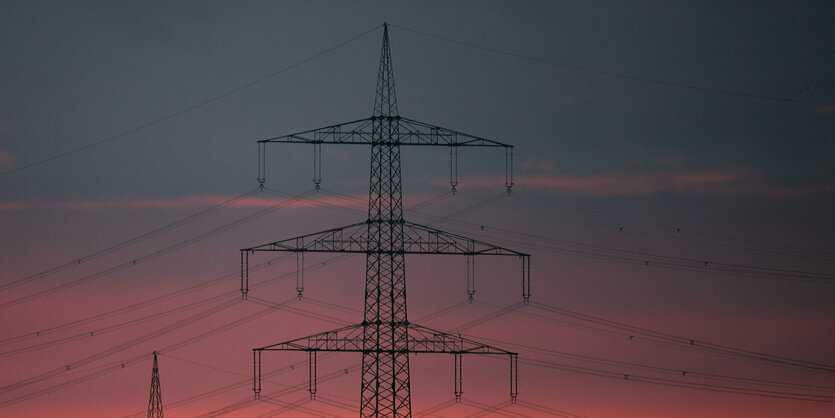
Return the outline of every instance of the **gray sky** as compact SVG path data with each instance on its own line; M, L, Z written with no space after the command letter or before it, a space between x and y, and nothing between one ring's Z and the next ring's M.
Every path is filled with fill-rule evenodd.
M812 102L833 103L833 68L831 10L825 3L773 4L594 3L460 3L430 6L416 3L255 3L243 7L223 2L192 4L33 3L13 3L2 18L3 148L6 168L39 160L108 137L178 111L262 77L380 24L383 20L419 31L546 61L663 82ZM402 115L517 144L520 162L545 158L559 174L585 177L676 168L688 172L731 173L741 178L738 186L754 186L764 193L783 186L832 189L833 183L833 108L712 93L619 78L500 55L420 35L394 27L392 31L393 55ZM8 198L32 194L32 184L45 191L86 195L179 194L186 188L206 192L241 185L250 180L254 139L363 117L370 113L377 39L369 35L304 65L204 107L94 149L2 180Z

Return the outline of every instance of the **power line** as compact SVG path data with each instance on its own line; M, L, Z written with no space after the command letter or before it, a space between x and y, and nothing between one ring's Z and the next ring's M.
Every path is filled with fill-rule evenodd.
M11 384L0 388L0 393L6 393L33 384L38 383L61 375L66 371L72 370L136 345L138 343L168 333L199 320L206 318L242 301L237 299L203 311L163 328L110 348L96 354L68 364L64 367L58 368ZM226 324L157 350L160 355L167 355L167 353L228 330L280 309L290 312L319 319L344 323L341 320L299 309L288 309L288 305L299 302L294 297L280 303L266 301L267 308ZM55 385L36 392L19 396L0 403L0 408L21 402L71 386L117 370L132 360L126 360L114 363L110 366L104 366L110 371L104 372L99 372L68 382ZM439 312L449 313L451 306L434 313L428 317L439 316ZM252 287L264 285L265 281ZM334 259L343 259L347 257L334 257ZM283 277L291 277L289 272ZM166 408L171 408L171 404L166 404Z
M209 309L168 326L144 335L69 364L64 368L58 368L14 383L0 389L0 393L6 393L34 383L38 383L58 376L69 370L85 365L136 345L141 342L170 332L199 320L206 319L212 315L231 306L243 302L237 299ZM226 331L275 311L277 307L271 307L259 311L170 345L158 350L160 354L178 349ZM31 394L27 394L0 403L0 408L34 398ZM62 383L46 388L42 394L49 393L90 379L85 378L71 384ZM283 304L291 304L296 302L296 298L290 298ZM127 364L124 362L118 362L114 365ZM102 374L96 374L96 378Z
M631 374L627 374L598 369L570 365L541 360L519 359L520 363L559 370L613 379L653 384L665 386L724 393L745 395L777 399L829 403L835 403L835 397L831 396L780 391L758 389L690 382Z
M170 409L174 407L190 403L223 393L238 387L243 384L251 383L252 379L248 379L236 384L226 386L218 390L215 390L173 403L166 404L166 408ZM250 396L242 400L206 414L203 416L216 416L251 406L255 403ZM456 303L417 319L421 322L444 315L449 314L463 303ZM286 372L302 365L307 365L307 360L277 370L280 372ZM284 394L289 394L304 387L300 384L278 392ZM334 372L335 375L345 371L345 374L356 370L360 367L355 365L341 371ZM337 353L325 353L320 354L319 358L330 357ZM262 375L262 378L274 376L277 372L270 372ZM337 306L345 310L351 311L351 308L343 307L339 305L331 304ZM140 412L131 416L132 417L139 416ZM275 392L270 396L278 396ZM321 376L318 381L324 381ZM330 318L334 320L340 320L337 318ZM303 300L309 299L306 296Z
M29 283L79 265L139 243L204 217L217 211L223 208L228 207L259 192L257 188L224 201L219 204L177 220L173 222L116 244L86 255L65 263L31 275L0 285L0 292L25 283Z
M163 356L187 363L213 370L222 372L236 376L247 378L248 381L251 377L251 376L247 374L241 373L200 362L183 358L169 353L168 353ZM296 387L293 385L274 381L267 379L264 380L276 385L288 387ZM332 395L349 401L354 399L336 395ZM318 400L324 397L321 395L317 395L317 400ZM296 366L304 365L302 363L297 363Z
M620 379L627 375L627 380L633 380L647 383L724 393L737 394L783 399L832 403L835 402L835 396L795 392L789 392L782 390L759 389L734 386L710 384L697 382L685 382L678 380L636 375L629 373L625 374L579 366L570 365L540 360L522 360L523 363L604 377ZM682 372L682 375L686 375L733 380L746 383L786 386L795 389L832 391L832 388L810 385L754 379L669 369L668 371ZM578 357L630 367L658 370L662 368L627 362L621 362L588 356L568 354L569 356ZM499 310L489 313L461 328L472 328L483 320L488 320L494 317L496 313L501 313L514 305L503 308L495 305L487 304ZM493 341L534 350L551 354L567 354L516 343L510 343L493 339ZM769 355L746 350L733 349L762 357L777 357ZM702 345L719 346L711 343L699 343ZM427 413L437 412L439 410L423 411ZM664 334L656 331L645 330L657 334ZM807 363L800 360L792 360L796 362ZM726 346L725 350L732 349Z
M42 396L100 377L139 363L148 358L151 354L147 354L135 357L111 364L97 371L62 383L37 390L33 392L0 402L0 408L2 408Z
M234 390L251 383L252 381L251 376L247 378L209 391L194 395L188 397L177 401L167 403L166 408L170 409L192 403L228 392ZM296 368L301 367L307 364L307 360L303 360L264 374L263 377L267 378L292 371ZM288 392L297 390L302 388L302 384L287 386ZM145 414L142 412L137 412L122 418L129 418L138 417ZM246 401L252 401L251 397L247 397ZM326 357L324 355L320 357Z
M287 310L287 312L293 313L308 318L331 323L340 326L348 325L350 322L345 320L335 319L332 317L297 308L293 308L292 310ZM281 305L265 299L252 296L248 296L247 300L262 306L270 307L278 309L284 309Z
M633 338L639 336L682 347L689 347L695 349L709 351L735 357L775 364L790 366L828 373L835 373L835 366L827 364L796 359L748 350L684 337L627 324L537 302L531 302L531 307L555 314L623 331Z
M544 242L563 244L577 248L568 248L534 244L529 241L521 241L502 238L503 241L548 250L557 251L582 257L650 266L705 273L727 273L792 281L835 284L835 276L825 273L742 264L703 259L699 259L628 250L538 235L481 224L458 220L454 220L453 223L476 228L483 231L491 230ZM502 193L452 214L440 217L413 210L412 213L433 219L433 224L445 223L459 216L500 201L506 196ZM352 196L322 189L320 190L347 199L360 200Z
M649 236L679 239L703 244L716 245L721 245L732 248L798 258L832 262L835 261L835 252L798 247L782 244L753 240L691 228L681 225L665 224L634 217L630 217L555 201L542 199L520 192L513 194L517 199L505 201L501 205L553 217L555 213L551 208L556 207L589 215L594 217L617 221L618 223L597 223L616 229L620 232L637 232L632 228L623 228L625 224L637 225L668 233L664 235L649 234ZM533 202L545 209L529 207L521 203L519 199ZM700 235L714 240L707 241L690 237L689 234ZM471 198L476 196L465 192L458 193Z
M211 417L224 415L239 410L252 406L257 403L252 397L247 397L241 400L198 416L199 417ZM360 365L355 365L326 374L318 378L319 382L324 382L348 375L360 369ZM281 390L264 396L276 397L283 396L293 393L305 387L308 383L303 383ZM288 367L280 369L285 371L292 370ZM306 360L302 363L296 364L307 364ZM251 383L251 380L247 380L246 383ZM311 399L305 398L309 401Z
M799 282L805 282L835 284L835 277L831 274L807 271L750 265L709 260L670 256L661 254L635 251L597 245L510 230L498 227L479 225L454 220L454 223L496 231L507 234L535 240L540 242L555 243L570 246L566 247L538 244L527 241L522 241L503 238L503 241L532 247L580 256L652 266L657 266L690 271L727 273Z
M710 378L756 384L773 385L797 389L835 392L835 388L825 386L750 378L707 373L691 370L660 367L631 362L626 362L578 354L568 353L499 340L482 337L469 336L473 338L477 338L536 351L550 355L555 355L628 367L637 368L658 372L667 372L677 375ZM511 312L519 312L517 309L524 305L517 302L504 307L477 300L474 302L497 310L495 310L456 328L457 332L473 328L480 324ZM699 346L723 347L723 350L733 350L762 357L777 357L769 354L760 353L748 350L743 350L700 341ZM468 306L463 302L443 309L421 319L421 323L428 318L449 313L461 306ZM643 328L644 333L650 334L669 335L664 333ZM348 311L353 311L352 309L328 302L328 305ZM783 360L807 364L812 364L801 360L789 359L784 357L778 357ZM684 342L688 342L684 337L676 337ZM626 336L628 334L618 334ZM635 337L634 333L630 336Z
M670 375L702 378L748 384L770 386L781 388L789 388L797 390L809 390L835 393L835 387L761 379L743 377L700 372L696 370L684 369L677 369L603 358L594 356L559 351L517 343L511 343L501 340L475 336L470 334L469 337L482 339L496 343L504 344L546 355L582 361L592 362L644 370L656 373L661 373Z
M248 380L243 381L243 382L225 387L227 391L240 386L240 384L245 383L250 381ZM230 410L226 410L227 412L231 412L231 410L235 410L251 405L252 403L251 401L247 401L245 405L240 405ZM192 402L201 399L205 399L205 396L199 395L195 397L189 398ZM457 305L453 305L443 309L440 311L448 310ZM213 396L220 393L216 391L212 391L212 394L207 396ZM296 365L298 366L307 362L300 362ZM286 367L285 370L289 370L293 367ZM621 378L622 375L618 374L618 378ZM299 389L303 385L297 385ZM172 405L166 405L169 409ZM342 307L347 310L350 310L350 308L346 308ZM435 314L430 314L427 318L431 316ZM265 377L268 377L268 374L265 374ZM735 391L730 393L736 393ZM217 412L221 410L215 411Z
M102 278L145 262L150 261L169 253L189 246L201 241L259 218L291 204L305 195L312 193L312 190L305 193L298 198L284 201L275 205L263 209L203 233L158 250L89 275L84 276L57 286L14 299L0 304L0 310L24 303L61 291L95 280Z
M543 412L547 414L560 415L571 418L583 418L583 416L552 408L539 404L524 400L519 400L517 403L518 406L534 410L538 412Z
M237 292L232 291L213 297L152 314L120 323L73 335L66 337L15 349L0 352L0 358L27 353L82 339L90 338L147 322L176 314L217 302L232 295Z
M475 418L485 416L489 414L498 414L506 416L510 418L514 418L518 417L523 418L533 418L531 416L517 412L512 412L505 410L514 404L510 401L504 401L495 405L489 405L474 401L470 399L462 399L460 403L469 407L478 409L480 412L468 415L467 418Z
M9 344L43 336L81 325L123 314L144 308L152 305L218 285L230 279L238 277L240 272L236 271L192 286L141 301L131 305L125 306L106 312L93 315L36 331L23 334L2 340L0 340L0 345ZM277 261L281 261L291 256L282 256L260 263L251 266L251 271L259 271L270 266ZM231 295L237 293L237 291L223 292L223 295ZM287 273L284 278L290 277L291 273ZM202 299L203 302L212 298L207 299ZM252 286L258 287L261 284ZM334 258L330 260L335 260L338 258Z
M292 403L285 402L273 397L264 397L265 402L283 407L278 411L290 410L302 412L309 415L324 418L330 418L330 415L327 415L323 412L307 407L300 406L303 404L311 403L312 399L302 399L296 402ZM269 416L275 415L274 413L270 413Z
M1 340L0 345L17 342L46 335L66 329L143 308L154 304L213 286L238 275L238 271L215 278L203 283L153 298L128 306L37 331ZM43 343L1 352L0 357L23 353L66 343L135 325L151 320L177 313L198 306L213 302L237 292L225 292L219 295L209 297L189 304L94 330ZM290 256L284 255L249 267L251 272L259 271ZM359 311L331 303L305 297L306 302L352 312ZM322 263L311 266L309 270L316 270L328 264L332 264L344 260L344 256L330 258ZM260 287L278 280L289 278L293 273L287 273L271 279L252 285L252 289ZM464 306L463 302L450 307L448 311L437 312L432 316L424 319L428 320ZM448 193L432 198L418 204L418 206L426 206L428 202L436 202ZM273 302L261 300L261 304L272 304ZM308 199L298 196L288 195L296 199ZM288 194L272 191L286 197Z
M59 376L70 369L86 365L128 348L134 347L139 343L174 331L182 327L207 318L240 302L239 298L218 304L172 324L126 342L122 343L76 361L67 364L63 367L56 368L31 377L14 382L0 388L0 394L16 390L26 386Z
M708 378L733 381L744 383L786 387L794 389L833 392L835 388L823 386L776 381L706 373L695 371L660 367L628 362L619 361L584 355L560 352L527 345L480 337L473 337L508 345L529 349L550 355L557 355L580 359L654 371L671 372L677 375ZM822 400L828 402L835 402L835 396L781 391L783 390L765 390L718 385L704 384L696 382L683 382L643 376L643 378L660 382L676 382L686 385L691 385L695 388L702 388L730 390L734 393L749 392L756 392L757 396L772 394L781 396L796 396L798 400ZM780 360L781 364L791 363L805 367L814 363L746 350L700 341L698 345L702 347L721 348L720 352L735 352L745 354L745 358L761 360L765 358ZM459 331L472 328L486 321L516 310L521 304L513 304L503 307L479 301L478 303L497 309L458 328ZM670 336L671 335L643 328L639 328L646 334ZM695 345L695 341L686 339L682 337L674 337L691 345ZM623 327L635 327L617 323ZM597 318L601 321L614 322Z
M833 103L754 93L715 88L691 84L672 82L587 67L569 63L540 58L481 45L429 33L399 25L393 24L391 26L426 37L432 38L463 46L540 64L544 64L607 77L638 82L665 86L708 93L787 103L806 105L835 106Z
M272 78L322 56L367 35L372 32L378 30L380 26L375 27L336 44L299 61L281 68L260 78L237 87L190 106L138 126L128 129L109 137L57 154L15 168L0 172L0 176L3 176L28 169L58 159L110 142L169 120L227 97Z

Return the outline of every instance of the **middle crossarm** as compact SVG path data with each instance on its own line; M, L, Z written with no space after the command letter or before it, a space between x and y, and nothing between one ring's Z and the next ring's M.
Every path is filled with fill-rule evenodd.
M409 331L408 348L403 352L414 353L484 354L517 355L515 353L454 334L411 323L407 325ZM363 324L357 324L288 341L254 349L256 351L326 351L357 352L370 351L363 348L362 330Z
M478 240L409 222L404 222L404 254L438 254L461 255L494 255L527 257L531 255ZM373 247L369 245L366 222L361 222L342 227L282 240L254 247L242 249L242 252L282 251L287 252L321 252L366 253Z

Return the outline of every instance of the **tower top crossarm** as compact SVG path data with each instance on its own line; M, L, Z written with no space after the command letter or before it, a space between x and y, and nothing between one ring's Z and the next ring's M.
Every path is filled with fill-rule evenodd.
M398 110L388 32L388 25L383 23L383 40L378 71L374 109L371 117L351 121L300 132L259 140L259 144L274 143L339 144L377 145L396 146L404 145L447 146L455 147L470 146L513 148L512 145L399 116ZM387 125L386 135L375 134L375 126L378 122Z
M373 131L373 122L382 118L396 121L397 135L392 135L391 139L386 138L382 140L398 141L387 145L432 146L472 147L489 147L514 148L512 145L434 125L399 116L372 116L372 117L276 137L259 140L258 143L290 143L323 144L373 145L381 138L374 138Z

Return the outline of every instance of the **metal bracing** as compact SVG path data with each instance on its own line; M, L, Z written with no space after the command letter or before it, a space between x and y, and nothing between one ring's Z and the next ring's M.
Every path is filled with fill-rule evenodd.
M467 257L467 298L472 301L475 292L474 257L485 255L514 256L522 259L522 296L525 303L529 302L529 263L530 255L479 240L402 220L402 230L397 233L402 235L402 246L397 250L403 254L462 255ZM363 222L291 238L241 250L242 270L242 292L248 293L248 266L249 254L257 252L295 252L297 256L297 290L300 297L303 291L303 254L307 252L322 253L348 253L367 254L377 252L386 252L390 250L376 247L376 239L369 232L369 222Z
M424 326L410 323L404 326L409 330L409 339L407 345L402 350L411 353L485 354L502 355L518 355L512 352L470 339L457 334L450 333ZM255 352L268 351L323 351L364 352L369 351L380 352L391 351L384 348L366 349L363 343L364 324L356 324L254 349Z
M460 356L464 354L508 355L511 361L511 400L516 398L516 360L517 354L448 333L409 323L407 313L405 256L415 254L440 254L465 255L472 262L474 256L489 255L516 256L522 260L522 293L525 303L529 298L529 255L482 241L404 221L401 182L400 145L451 147L451 156L457 158L457 147L497 147L506 149L506 186L509 192L512 185L512 146L506 144L398 116L387 25L385 23L373 115L368 118L259 141L259 184L265 183L265 145L272 143L314 144L314 185L318 190L321 180L321 144L370 145L371 154L368 217L365 221L342 227L273 242L241 250L241 291L245 298L248 291L249 256L258 252L280 251L297 253L297 290L300 297L303 290L303 253L308 252L363 253L366 257L366 268L363 319L359 324L259 348L253 350L254 391L257 399L261 391L261 354L265 351L305 351L309 353L310 395L316 394L316 353L320 351L358 352L362 354L360 414L365 417L411 417L409 353L447 353L456 356L456 398L460 397ZM450 185L454 190L458 183L457 163L452 161ZM474 280L468 280L468 296L474 295Z
M282 136L260 140L259 143L282 143L369 145L380 144L403 146L495 147L510 149L514 146L454 130L425 123L399 116L373 116L371 117ZM375 138L374 128L376 123L385 123L389 125L392 133L397 134L390 138Z
M472 256L479 255L495 255L525 257L530 257L530 255L483 241L409 222L404 220L398 229L398 234L402 234L402 253L407 254L464 255ZM251 253L266 251L289 252L365 253L383 250L375 248L376 236L370 234L369 222L363 222L291 238L240 250Z
M355 352L380 356L390 356L414 354L434 354L441 353L455 355L455 398L460 400L461 392L462 354L507 355L510 361L510 380L512 401L516 399L516 359L518 354L454 334L415 324L408 324L404 327L408 332L408 340L406 346L393 350L382 347L366 348L364 335L366 328L363 324L357 324L267 346L253 349L253 357L255 361L255 386L260 388L260 363L261 353L265 351L303 351L309 353L309 367L310 373L309 388L312 398L316 393L316 352Z

